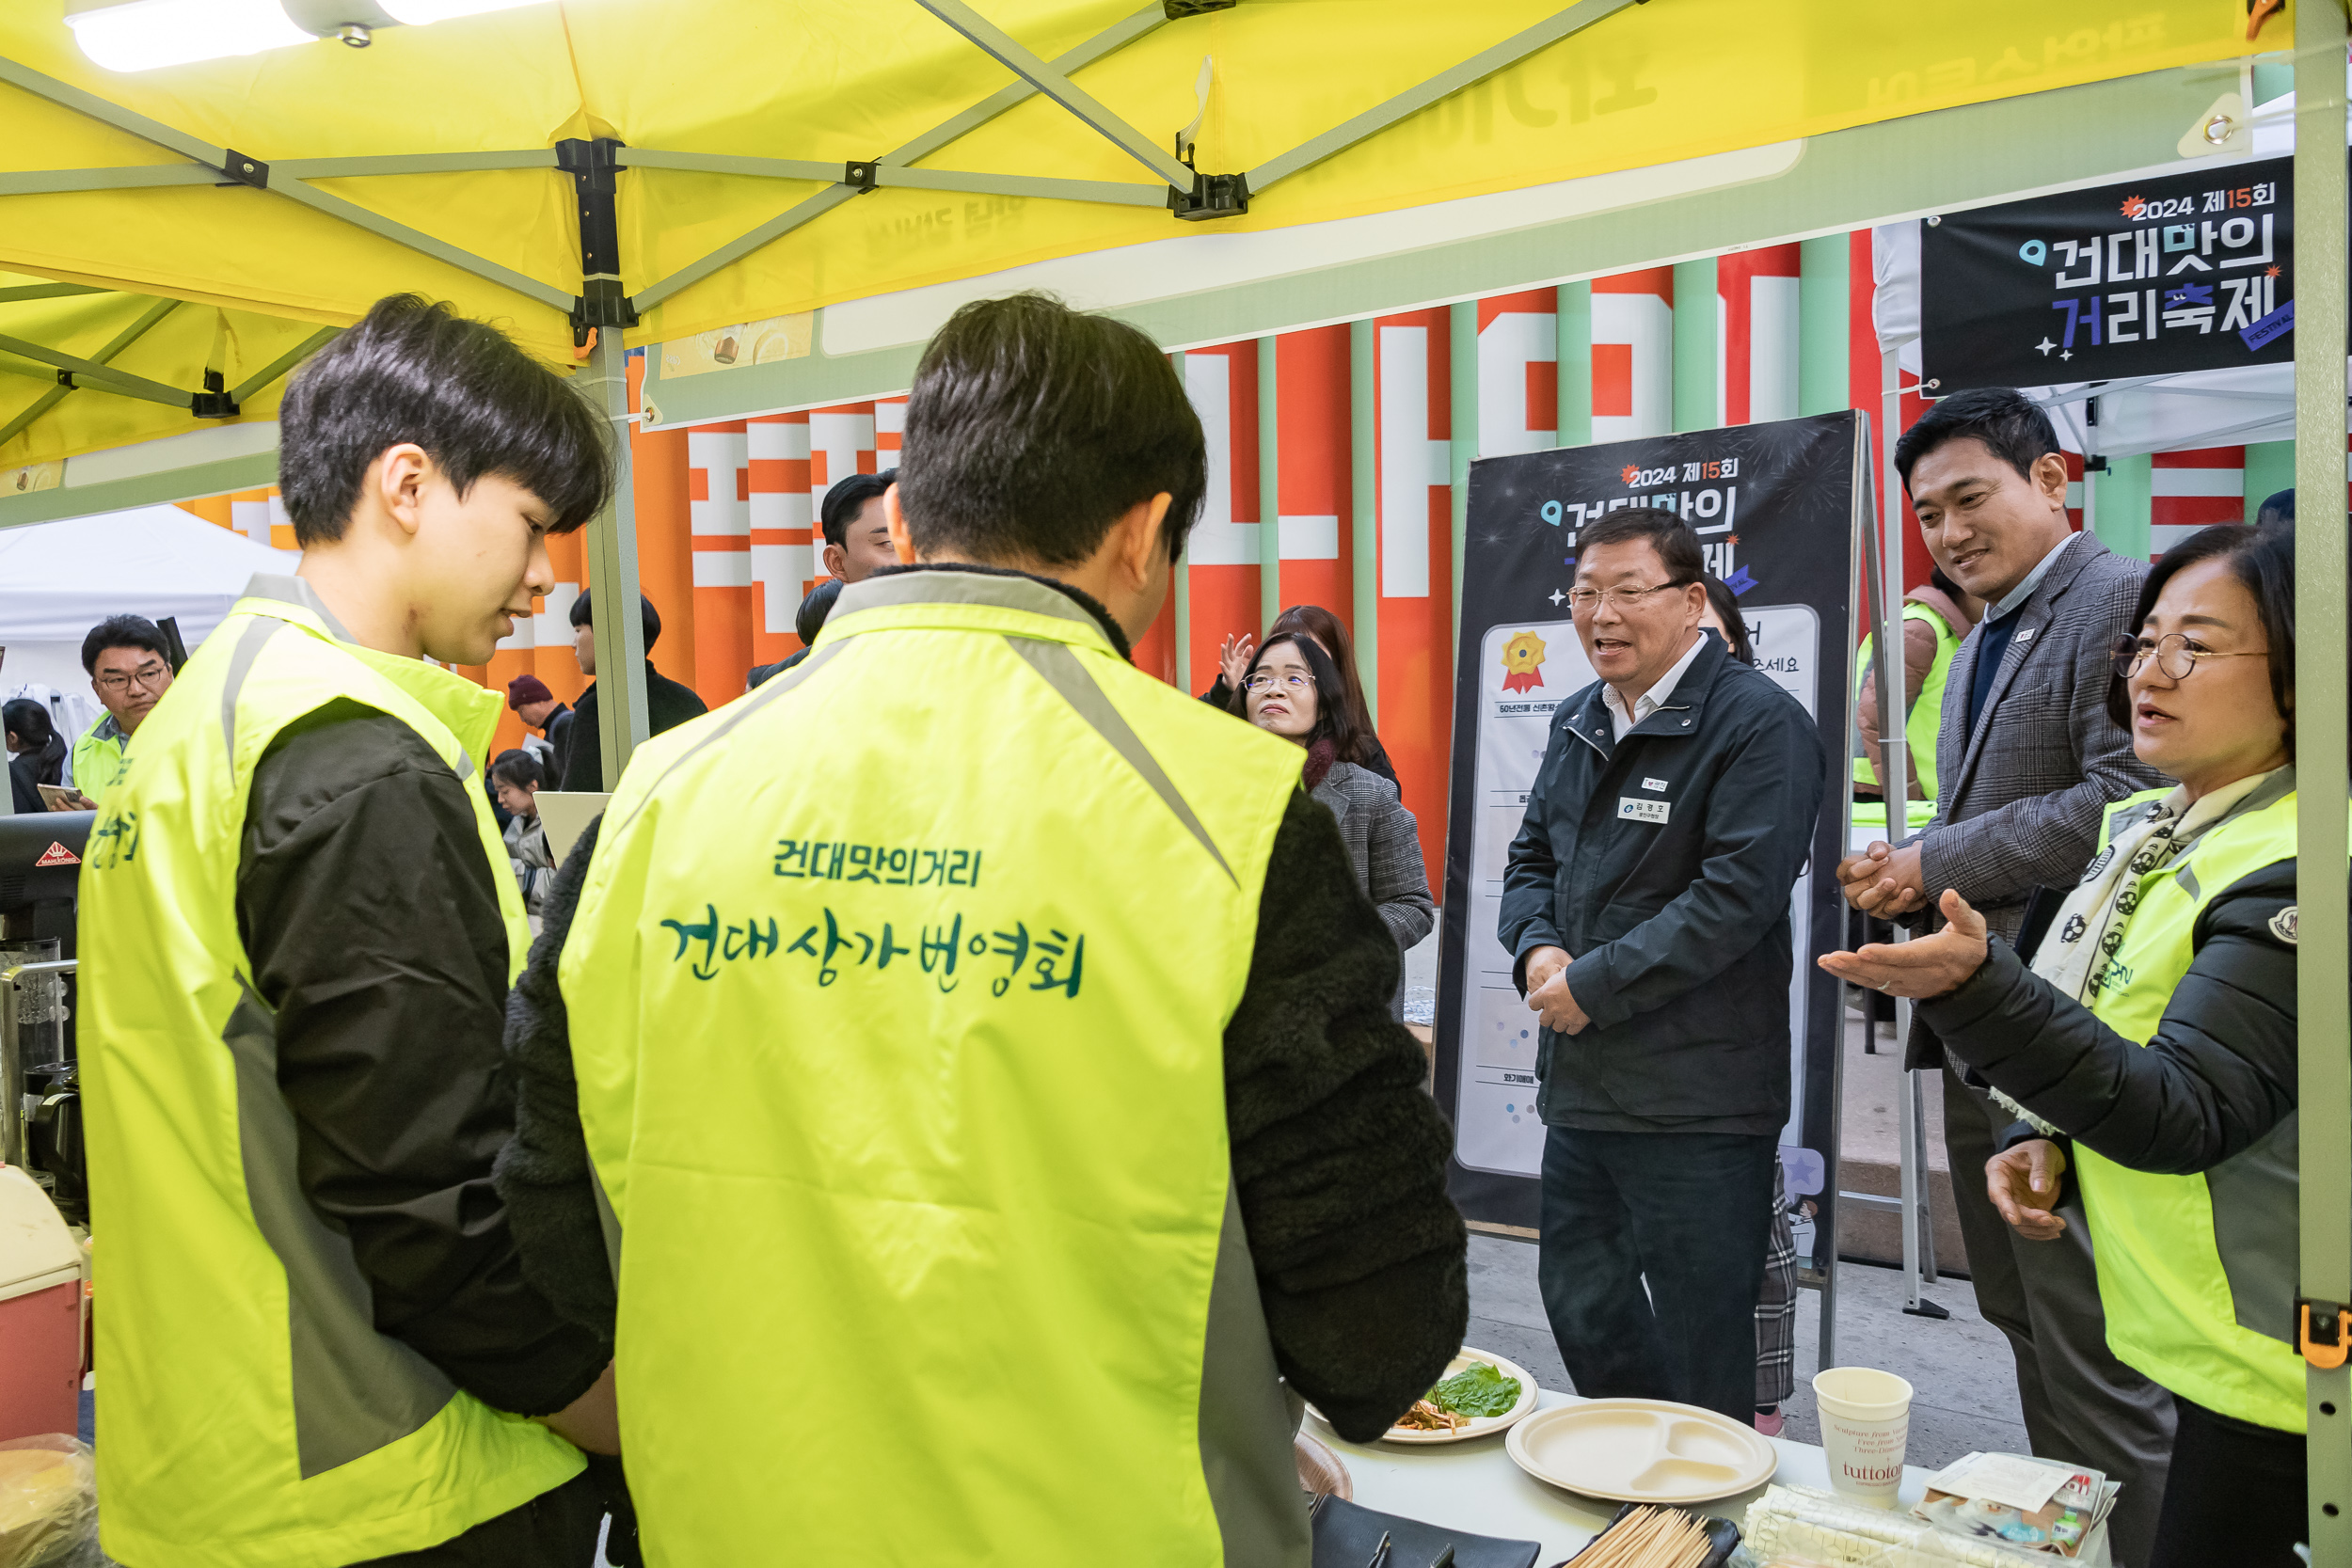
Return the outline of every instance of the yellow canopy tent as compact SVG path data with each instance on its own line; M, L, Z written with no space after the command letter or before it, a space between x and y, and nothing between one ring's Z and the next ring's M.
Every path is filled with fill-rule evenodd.
M126 0L20 0L0 18L0 473L132 443L261 423L290 365L385 293L416 291L499 322L551 360L586 359L588 386L617 426L628 420L622 348L1188 232L1277 230L1781 143L1915 115L2299 46L2298 240L2300 485L2317 496L2344 485L2344 15L2340 0L2309 0L2263 24L2273 0L554 0L421 25L398 25L376 0L283 0L285 13L320 41L130 73L93 65L62 20ZM2303 827L2316 894L2304 934L2305 1186L2337 1199L2352 1181L2352 1074L2345 1058L2344 777L2318 768L2305 780ZM2343 1370L2312 1374L2313 1547L2322 1565L2352 1568L2352 1495L2319 1507L2352 1481L2351 1385ZM2304 637L2330 648L2344 637L2343 514L2305 509ZM636 615L597 614L600 665L630 674L606 694L609 778L644 725ZM2326 1302L2352 1298L2352 1241L2340 1201L2303 1205L2304 1289ZM2344 752L2343 669L2322 660L2299 693L2303 748L2327 758ZM595 594L608 610L635 589L627 483L616 513L592 530Z
M622 340L676 340L724 325L1164 236L1186 221L1234 230L1283 228L1760 145L1919 112L2237 55L2257 48L2243 0L2077 0L2058 27L2036 0L1990 0L1895 13L1862 0L1501 0L1446 7L1397 0L703 0L691 7L565 0L404 26L370 0L286 0L285 15L316 41L121 73L93 64L65 19L139 22L138 0L68 0L0 15L1 266L139 298L0 300L0 361L69 373L91 393L1 409L0 472L255 414L235 392L264 396L301 327L347 325L383 293L412 289L499 322L551 359L585 350L596 392L617 424L627 420ZM131 332L167 298L215 308L215 343L170 373L126 381ZM625 513L593 540L599 597L638 577ZM614 692L614 770L644 721L634 693ZM627 643L634 617L597 617ZM248 18L264 0L216 0Z
M1438 8L1418 0L993 0L985 14L960 0L704 0L689 7L572 0L415 26L373 26L362 50L329 41L129 74L104 71L83 55L53 0L0 15L1 264L40 277L337 326L389 292L413 289L498 321L550 358L569 356L579 314L659 341L1031 261L1165 237L1188 214L1231 230L1272 229L1615 170L2251 51L2242 0L2082 0L2058 23L2033 0L1890 9L1858 0L1494 0ZM0 442L0 467L40 462L174 428L163 415L136 432L76 398ZM583 311L582 211L610 191L609 226L591 238L602 296ZM303 14L383 18L364 0L294 6ZM40 342L40 319L0 332ZM942 193L993 198L976 208L941 201Z

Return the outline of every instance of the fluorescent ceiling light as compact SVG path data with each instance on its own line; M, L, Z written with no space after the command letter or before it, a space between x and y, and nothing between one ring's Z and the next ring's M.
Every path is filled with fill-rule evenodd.
M420 25L449 19L518 8L541 0L376 0L386 13L405 24Z
M67 15L84 55L102 67L114 71L135 71L213 58L246 55L272 48L313 41L313 35L294 24L276 0L130 0L126 3Z
M139 71L315 41L322 35L294 20L282 0L70 0L66 20L87 57L110 71ZM401 24L420 24L541 3L545 0L373 0L373 4L350 8L356 12L379 12ZM322 9L318 5L294 4L294 12L308 15ZM367 22L364 15L342 20Z

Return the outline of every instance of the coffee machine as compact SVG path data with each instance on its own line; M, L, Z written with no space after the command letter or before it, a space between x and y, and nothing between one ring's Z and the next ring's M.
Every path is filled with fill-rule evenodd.
M94 812L0 816L0 1163L23 1167L44 1188L70 1222L87 1223L87 1190L75 1034L76 901L78 879Z

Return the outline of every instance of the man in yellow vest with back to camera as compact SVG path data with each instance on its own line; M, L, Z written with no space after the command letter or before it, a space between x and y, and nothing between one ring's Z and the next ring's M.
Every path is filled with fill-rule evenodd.
M1307 1568L1310 1527L1291 1452L1300 1397L1353 1439L1375 1439L1442 1374L1466 1324L1465 1228L1443 1191L1448 1132L1424 1091L1421 1049L1388 1015L1401 963L1327 809L1301 790L1302 752L1134 669L1127 649L1157 616L1209 480L1201 428L1163 353L1136 329L1026 294L966 306L932 340L914 376L890 521L901 567L846 587L805 662L637 752L585 856L576 849L551 897L548 939L570 918L552 1002L535 958L516 1001L567 1013L580 1115L618 1264L617 1364L631 1489L657 1568L802 1560L846 1564Z
M580 527L612 483L600 420L565 385L492 328L405 295L381 301L296 376L282 402L280 484L305 554L296 577L258 577L146 718L91 833L81 886L89 1177L98 1229L96 1324L103 1546L129 1568L588 1567L603 1510L572 1438L607 1451L614 1443L609 1345L559 1314L527 1280L490 1173L515 1116L499 1038L506 989L526 957L530 929L479 780L500 698L439 665L481 663L552 581L543 536Z

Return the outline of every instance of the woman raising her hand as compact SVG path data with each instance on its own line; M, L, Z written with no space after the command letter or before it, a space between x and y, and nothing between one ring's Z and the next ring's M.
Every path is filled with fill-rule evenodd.
M1311 640L1329 659L1337 673L1343 699L1355 732L1353 761L1394 784L1400 782L1373 727L1346 628L1330 610L1317 605L1304 604L1288 607L1278 615L1267 634L1268 644L1286 634L1302 635ZM1256 653L1252 637L1247 632L1223 638L1219 650L1219 676L1200 700L1212 705L1235 711L1242 679L1251 666Z
M2072 1176L2090 1229L2109 1344L2119 1357L2173 1394L2180 1418L2151 1568L2217 1563L2288 1568L2304 1535L2306 1366L2296 1347L2297 1243L2296 837L2293 538L2226 525L2201 531L2165 555L2144 585L2133 635L2119 643L2109 709L2131 733L2137 756L2179 784L2111 805L2103 847L2058 911L2029 969L1953 890L1942 894L1947 927L1925 939L1823 957L1822 967L1854 983L1910 997L1947 1049L2033 1118L1986 1167L1993 1202L2024 1236L2047 1240L2061 1231L2060 1187Z

